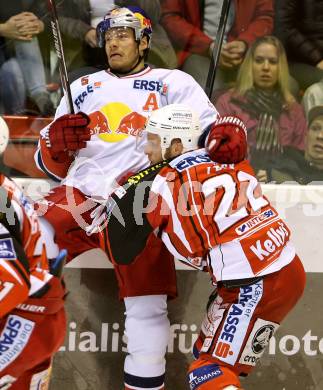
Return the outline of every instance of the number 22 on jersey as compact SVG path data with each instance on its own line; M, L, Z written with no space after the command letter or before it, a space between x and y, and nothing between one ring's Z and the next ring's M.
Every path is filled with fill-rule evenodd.
M267 206L269 203L261 194L258 181L255 177L243 171L239 171L237 175L238 184L229 173L224 173L206 180L202 186L202 192L206 198L215 193L218 189L222 188L224 192L222 198L221 198L213 218L217 226L219 233L221 234L241 220L259 212L261 208ZM256 198L255 194L257 191L260 193ZM250 206L249 211L247 207L248 202Z

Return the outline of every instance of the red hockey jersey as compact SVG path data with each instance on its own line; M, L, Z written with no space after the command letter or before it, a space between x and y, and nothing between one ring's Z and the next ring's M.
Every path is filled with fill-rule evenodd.
M199 265L204 257L208 256L208 264L217 280L227 280L248 278L277 271L294 259L295 251L290 241L290 230L266 197L262 195L261 188L247 159L238 164L217 164L211 160L203 148L182 155L170 162L168 166L163 168L155 178L151 186L147 217L153 229L160 228L162 239L175 257L188 259L194 265Z
M44 247L40 255L35 255L36 246L42 245L42 241L41 233L37 217L32 206L23 194L21 190L15 183L4 175L0 175L1 194L0 235L0 317L2 317L45 285L52 277L48 270L48 263Z

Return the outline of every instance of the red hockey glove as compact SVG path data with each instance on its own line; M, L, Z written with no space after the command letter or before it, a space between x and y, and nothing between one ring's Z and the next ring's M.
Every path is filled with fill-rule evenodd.
M213 125L205 141L205 147L212 160L219 163L237 163L245 159L247 155L247 132L245 124L238 118L234 116L228 116L224 117L220 117Z
M91 131L88 126L90 119L84 112L80 112L76 114L67 114L60 117L53 122L48 129L48 133L46 136L46 144L53 159L63 163L68 157L68 151L75 151L80 149L86 147L86 141L90 140L91 136Z

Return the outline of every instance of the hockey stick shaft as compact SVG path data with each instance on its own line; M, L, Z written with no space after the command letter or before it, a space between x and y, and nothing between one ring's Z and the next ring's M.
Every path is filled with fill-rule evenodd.
M72 96L69 82L64 54L61 36L58 20L57 12L56 7L55 0L47 0L48 6L51 16L51 26L53 37L54 43L54 47L58 58L58 62L60 77L61 82L64 93L65 98L69 113L74 114L74 110Z
M230 6L230 0L224 0L222 6L221 14L218 28L215 40L209 69L205 88L205 92L210 99L212 95L215 78L222 45L224 36L225 29L229 12Z

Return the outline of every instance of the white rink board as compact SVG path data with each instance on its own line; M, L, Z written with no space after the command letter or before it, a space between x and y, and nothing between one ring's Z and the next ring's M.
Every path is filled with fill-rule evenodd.
M264 194L268 197L284 219L286 220L292 231L292 240L297 249L297 253L301 258L307 272L323 272L323 262L321 258L322 251L320 244L323 240L323 185L299 185L294 183L290 184L285 184L276 185L274 184L266 184L262 185ZM92 250L89 257L90 251L76 258L66 266L70 268L112 268L111 264L106 258L105 254L99 250ZM54 184L51 180L17 178L16 180L19 185L23 187L25 193L30 197L34 199L39 199L43 195L47 193ZM176 262L177 269L192 269L180 263ZM90 256L91 261L87 260Z

